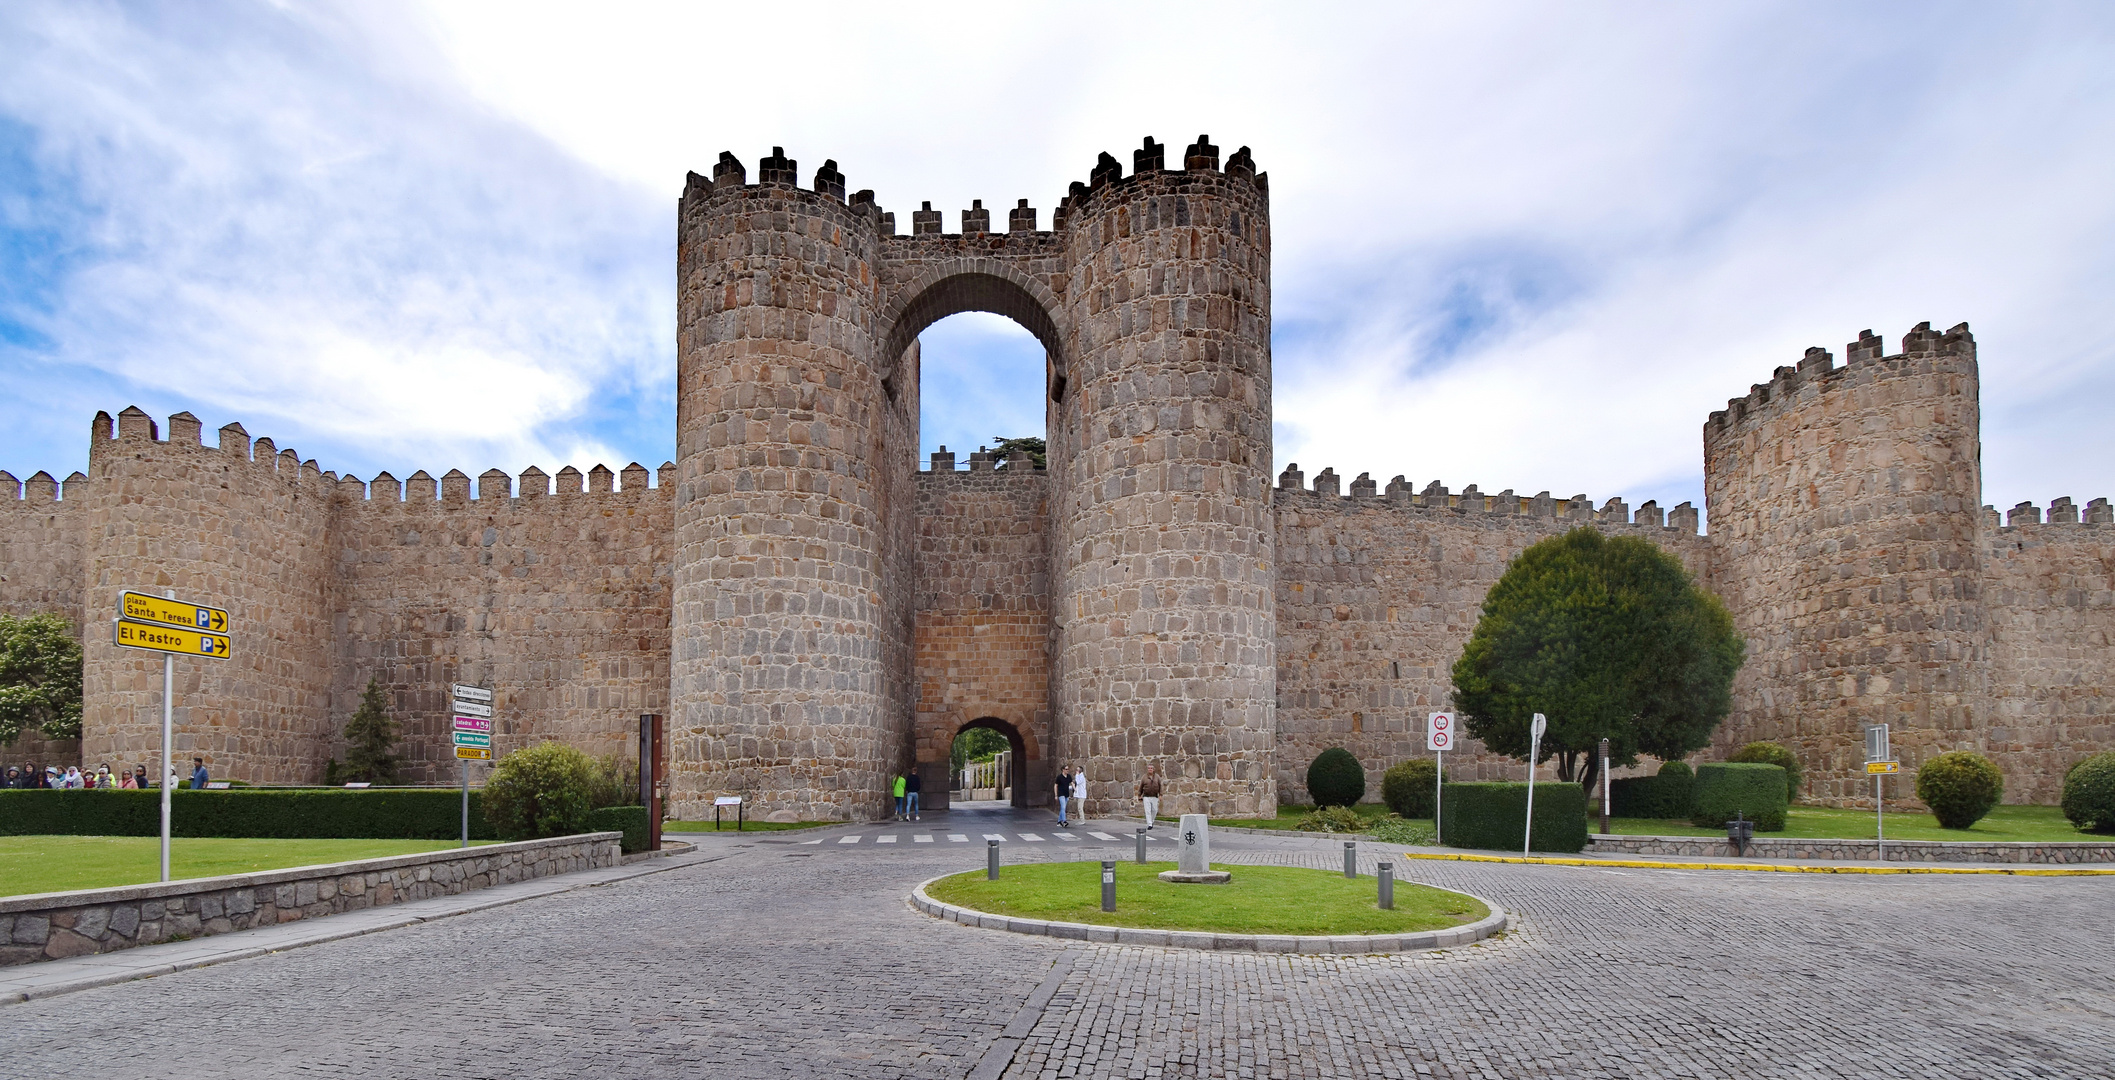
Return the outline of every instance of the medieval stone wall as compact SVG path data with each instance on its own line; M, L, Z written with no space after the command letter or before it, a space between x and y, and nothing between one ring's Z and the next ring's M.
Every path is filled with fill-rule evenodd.
M2060 800L2062 778L2072 764L2089 755L2115 749L2115 527L2106 498L2088 505L2084 523L2076 506L2059 499L2045 524L2037 507L2022 505L2009 512L2014 524L1998 528L1993 511L1986 518L1987 553L1983 594L1989 615L1992 707L1978 743L2007 774L2007 802L2051 804Z
M448 687L459 682L494 688L494 755L553 738L598 755L635 756L638 714L667 711L673 523L673 465L661 466L659 487L649 487L649 471L634 462L618 475L599 465L585 475L568 466L552 477L533 467L521 474L518 493L509 474L492 469L476 480L452 470L438 482L422 470L401 483L385 472L368 485L349 477L340 481L330 540L337 594L332 626L332 725L341 731L371 677L387 692L403 737L404 778L411 782L444 782L456 777Z
M777 153L760 161L758 184L731 154L723 155L711 181L692 173L679 210L677 436L671 714L671 800L677 814L702 813L711 794L745 791L762 814L868 818L883 812L889 772L906 761L910 722L908 700L893 700L886 667L890 637L908 629L881 592L888 580L886 506L892 470L914 467L888 459L889 395L875 337L879 232L871 206L845 203L842 176L826 163L812 192L799 188L796 163Z
M1642 536L1675 554L1701 583L1709 563L1709 540L1697 534L1697 512L1686 503L1665 514L1651 501L1632 513L1620 498L1597 508L1584 497L1485 495L1472 485L1453 495L1435 480L1419 493L1399 475L1382 490L1363 473L1344 496L1334 470L1323 470L1309 490L1296 464L1282 473L1277 491L1277 786L1281 802L1311 802L1305 787L1305 769L1322 750L1341 745L1366 767L1368 801L1380 799L1382 772L1399 761L1424 755L1427 714L1451 708L1451 670L1477 623L1483 599L1514 558L1531 543L1589 524L1609 534ZM1524 780L1523 762L1490 754L1471 738L1446 757L1450 777L1459 780Z
M1906 771L1936 752L1977 746L1990 712L1989 633L1982 598L1978 390L1974 341L1964 323L1940 335L1926 323L1904 336L1902 354L1884 357L1880 339L1868 331L1848 347L1845 367L1819 347L1710 418L1704 429L1706 492L1715 556L1713 578L1749 645L1748 660L1736 680L1734 713L1717 737L1721 750L1758 738L1780 741L1796 750L1805 765L1809 795L1832 803L1870 799L1861 730L1868 723L1887 723Z
M270 783L314 781L332 748L330 634L336 582L329 542L330 512L337 479L263 437L252 443L239 424L221 428L217 449L201 445L199 420L184 412L170 417L166 442L145 412L129 407L115 421L99 412L92 426L85 512L89 549L84 593L93 625L124 590L173 591L178 598L223 607L230 612L231 659L179 658L175 663L174 751L182 774L197 756L219 775ZM159 757L163 663L153 654L115 646L108 632L85 634L83 760L150 764Z
M86 494L86 477L76 471L62 486L48 472L38 471L24 482L0 470L0 614L24 616L48 613L60 615L79 635L88 617L83 592L85 582L86 520L82 510ZM8 765L80 762L80 748L78 739L53 740L28 730L10 744L0 745L0 773Z
M983 719L1001 720L1021 737L1024 804L1040 804L1051 778L1049 518L1049 474L1023 465L995 470L983 454L972 455L970 471L956 471L953 453L934 453L931 471L918 474L916 630L916 756L930 807L944 806L953 741L964 727Z
M1067 239L1066 312L1076 341L1064 359L1069 413L1055 430L1049 466L1054 476L1057 759L1086 762L1090 815L1130 808L1145 764L1157 759L1188 800L1180 807L1223 815L1266 813L1275 805L1274 519L1270 503L1271 433L1268 187L1243 147L1220 168L1218 148L1200 138L1176 171L1164 168L1164 148L1148 139L1129 175L1106 153L1087 184L1075 184L1060 230Z

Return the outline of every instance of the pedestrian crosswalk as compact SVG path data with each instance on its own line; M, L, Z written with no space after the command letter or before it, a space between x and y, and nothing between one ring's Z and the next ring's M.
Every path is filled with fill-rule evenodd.
M909 835L913 843L922 844L938 842L938 835L928 832L910 834L886 832L882 833L850 834L834 838L836 846L858 846L871 839L875 845L897 845L904 835ZM1003 842L1046 843L1052 841L1078 843L1083 837L1073 832L1054 832L1048 835L1030 832L1012 833L980 833L982 840ZM1128 843L1134 838L1089 830L1085 836L1108 843ZM969 843L972 837L966 833L944 833L948 843ZM1173 843L1173 836L1149 833L1145 836L1149 843ZM803 846L823 845L831 842L827 837L795 842Z

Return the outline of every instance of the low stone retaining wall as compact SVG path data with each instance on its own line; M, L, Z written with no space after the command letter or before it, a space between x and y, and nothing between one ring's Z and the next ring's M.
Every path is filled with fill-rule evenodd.
M1885 841L1885 862L2034 863L2068 864L2115 862L2115 838L2098 842L2011 842ZM1593 834L1583 855L1663 855L1735 858L1733 845L1721 837L1636 836ZM1762 859L1883 862L1878 841L1782 838L1758 836L1748 846L1748 857Z
M0 966L114 951L140 945L219 934L446 895L577 871L618 865L621 832L597 833L194 880L0 898Z
M983 912L940 901L930 896L926 888L949 874L923 882L911 896L912 907L928 915L959 924L1031 935L1093 942L1224 951L1244 951L1320 955L1367 954L1426 950L1475 943L1506 929L1508 916L1498 905L1474 896L1489 909L1486 918L1451 929L1381 935L1310 936L1264 935L1135 928L1018 918Z

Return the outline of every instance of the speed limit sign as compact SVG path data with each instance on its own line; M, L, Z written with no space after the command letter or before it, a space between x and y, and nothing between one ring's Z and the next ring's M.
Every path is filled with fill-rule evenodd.
M1443 751L1451 748L1454 735L1455 716L1448 712L1432 712L1428 718L1428 750Z

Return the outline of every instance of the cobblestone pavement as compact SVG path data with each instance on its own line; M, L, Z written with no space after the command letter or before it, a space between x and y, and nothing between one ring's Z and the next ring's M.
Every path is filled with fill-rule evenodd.
M1518 917L1504 938L1446 952L1383 957L1311 958L1089 945L961 927L916 914L903 899L921 879L982 864L983 843L835 844L835 837L950 828L929 814L926 822L810 833L695 836L712 862L427 924L0 1009L0 1060L52 1076L699 1077L1400 1077L2093 1077L2115 1075L2113 882L2108 879L1818 876L1414 862L1404 876L1487 896ZM1342 866L1338 842L1214 837L1223 861ZM1119 849L1081 845L1009 843L1008 858L1108 858Z

